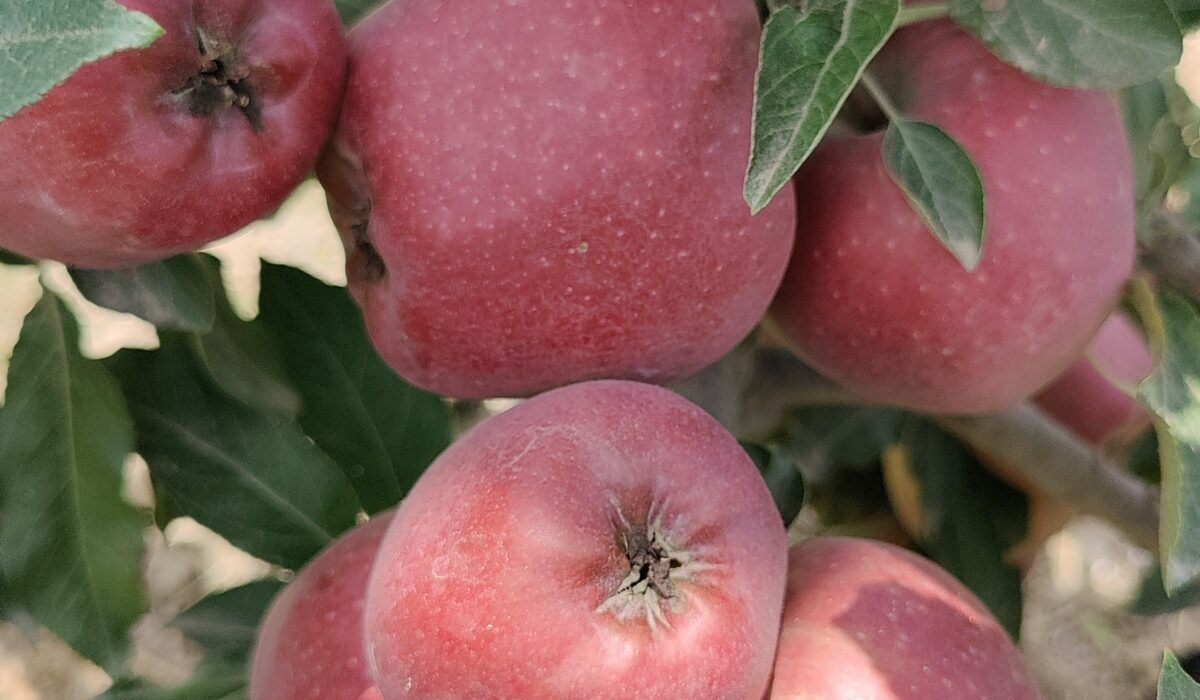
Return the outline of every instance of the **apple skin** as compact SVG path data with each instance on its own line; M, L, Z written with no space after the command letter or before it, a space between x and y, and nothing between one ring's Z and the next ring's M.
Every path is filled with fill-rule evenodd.
M741 194L749 148L760 27L754 4L745 0L694 0L683 10L676 2L613 0L567 3L550 0L406 1L391 1L351 31L351 69L345 104L332 147L318 169L347 249L349 286L364 310L371 335L384 358L409 381L439 394L463 398L522 396L585 379L621 378L663 383L697 372L733 348L763 315L781 279L794 235L794 195L785 191L770 208L752 218Z
M261 626L253 657L250 679L250 700L381 700L369 674L363 640L362 612L370 570L393 514L385 511L343 535L303 568L275 599Z
M1036 700L1041 698L1020 654L1000 624L971 592L940 567L906 550L879 541L834 537L814 537L791 547L787 596L770 700Z
M1032 395L1074 361L1109 312L1132 267L1134 248L1133 178L1130 151L1115 104L1106 93L1066 90L1038 83L988 53L976 40L945 21L922 23L898 32L871 67L905 116L938 124L962 144L980 169L986 193L986 229L982 263L969 273L935 238L886 171L881 153L882 133L826 140L797 174L799 221L795 252L770 315L796 351L817 370L866 399L933 413L972 413L1000 409Z
M1085 357L1079 359L1034 398L1034 402L1042 409L1088 442L1101 446L1115 439L1135 437L1150 426L1151 416L1136 400L1106 377L1105 373L1133 388L1153 372L1155 363L1143 334L1124 313L1117 312L1107 320L1089 344Z
M0 123L0 247L28 257L56 259L80 267L113 267L149 261L196 248L233 232L271 212L311 170L333 126L344 84L347 52L339 18L330 0L117 0L126 8L143 12L159 23L166 33L146 49L123 51L85 66L33 104ZM215 105L199 98L200 91L176 94L200 73L203 62L198 29L215 42L236 46L236 60L223 59L249 72L240 84L254 91L250 109Z
M786 537L781 518L758 471L740 445L710 416L675 394L655 386L612 380L578 384L548 392L482 423L456 442L427 470L400 508L382 545L369 586L365 618L368 652L376 682L384 698L564 700L646 698L759 700L766 692L778 633L786 573ZM642 591L618 592L633 569L629 554L637 542L656 542L659 554L643 562L668 578Z

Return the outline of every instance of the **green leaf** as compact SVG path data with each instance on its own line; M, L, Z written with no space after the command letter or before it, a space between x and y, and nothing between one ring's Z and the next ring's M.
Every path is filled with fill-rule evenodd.
M787 449L777 444L765 445L742 443L743 447L760 470L785 523L791 523L799 514L804 504L805 496L804 480L797 464Z
M345 26L351 26L382 2L382 0L335 0L335 4Z
M244 661L248 659L256 639L258 627L270 604L284 585L281 581L268 579L254 582L207 597L174 618L171 625L202 646L207 654L231 661Z
M1162 470L1160 548L1166 591L1172 595L1200 580L1200 362L1200 312L1187 298L1164 285L1160 285L1155 304L1141 304L1138 309L1162 355L1158 369L1139 387L1138 398L1156 414Z
M214 279L201 255L189 254L137 267L113 270L70 269L70 275L83 296L97 305L137 316L160 328L206 333L212 330L216 309L214 283L220 285L219 277Z
M76 322L55 297L46 293L27 317L12 358L6 404L0 410L0 533L0 573L13 600L84 656L113 672L126 662L129 628L145 609L140 577L148 517L122 501L122 467L133 446L132 426L119 388L102 365L80 356Z
M751 159L743 195L754 213L760 212L785 185L820 142L867 65L892 32L900 7L900 0L812 0L803 11L785 5L769 17L764 30L756 92Z
M806 475L816 476L838 462L861 466L874 464L885 448L896 442L905 413L897 409L858 406L809 408L792 412L786 422L787 448Z
M1018 637L1022 614L1021 571L1006 559L1006 553L1025 538L1028 525L1028 503L1023 494L991 475L963 445L926 419L916 417L905 429L902 444L907 451L914 475L919 483L925 532L930 533L921 543L933 559L956 576L984 602L1014 638Z
M4 250L0 249L0 264L11 265L31 265L35 263L33 261Z
M300 413L302 399L288 377L284 364L284 354L271 336L268 328L259 321L246 321L237 316L222 294L218 299L216 322L211 333L193 337L191 345L195 355L210 377L226 394L251 408L293 419Z
M188 338L167 332L158 351L123 350L107 362L124 386L138 433L138 451L149 464L157 496L169 513L189 515L252 555L288 568L299 568L339 534L353 526L359 508L352 490L336 467L295 424L271 413L255 410L231 398L218 389L194 357Z
M1185 131L1200 136L1200 109L1195 106L1172 77L1166 76L1160 79L1129 88L1121 93L1121 101L1136 167L1136 198L1140 222L1139 233L1143 236L1154 233L1153 222L1162 214L1165 201L1171 188L1196 170L1196 162L1189 151L1190 144L1184 138Z
M192 351L211 379L222 391L249 407L293 419L300 411L300 396L286 375L280 350L268 329L259 322L246 321L237 316L225 293L218 260L208 255L195 256L199 267L194 272L197 280L203 279L213 310L212 321L207 332L189 337Z
M371 514L396 505L432 460L450 444L450 411L442 399L408 385L380 359L368 336L360 312L344 288L328 286L297 269L263 263L259 319L288 352L282 356L288 375L302 395L303 407L299 420L308 435L340 465L355 487L361 503Z
M890 174L945 248L951 252L967 270L974 270L981 260L985 225L984 188L978 169L966 150L940 127L928 123L893 119L886 133L883 144L884 160Z
M1162 669L1158 685L1158 700L1200 700L1200 684L1185 672L1178 659L1169 649L1164 654Z
M7 586L2 577L0 577L0 620L11 620L18 607L13 597L12 593Z
M12 115L25 106L34 102L54 86L68 78L79 66L124 49L147 46L162 35L162 29L145 14L127 10L110 0L0 0L0 103L0 120Z
M1200 1L1196 0L1164 0L1172 13L1182 34L1186 34L1200 26Z
M1181 21L1186 17L1182 8L1178 19L1165 0L1011 0L984 3L979 0L951 0L951 13L956 21L979 37L1001 58L1037 78L1056 85L1081 88L1119 89L1152 79L1179 62L1182 51Z
M820 513L822 523L847 535L867 535L872 523L887 510L887 497L878 467L879 458L884 449L897 440L904 413L895 409L854 406L810 408L791 412L784 423L779 445L782 455L804 478L804 501Z
M1164 586L1161 568L1155 567L1143 578L1137 596L1130 605L1130 612L1137 615L1148 616L1156 616L1174 613L1200 603L1200 585L1194 585L1177 592L1172 596L1167 594Z

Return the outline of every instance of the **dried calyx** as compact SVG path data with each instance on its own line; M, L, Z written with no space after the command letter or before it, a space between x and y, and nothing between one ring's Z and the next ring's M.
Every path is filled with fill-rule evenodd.
M197 44L201 58L199 71L172 93L182 99L190 111L197 116L210 116L235 108L240 109L257 132L263 129L261 104L250 78L250 67L240 60L236 47L232 44L208 35L204 30L197 28L196 33Z
M713 564L704 561L665 525L662 507L652 507L644 522L631 523L618 508L613 522L618 545L624 553L629 565L629 571L616 590L602 602L596 611L612 613L621 621L643 618L653 632L662 627L670 627L668 613L682 610L685 602L684 593L679 584L686 582L695 583L700 573L714 568Z

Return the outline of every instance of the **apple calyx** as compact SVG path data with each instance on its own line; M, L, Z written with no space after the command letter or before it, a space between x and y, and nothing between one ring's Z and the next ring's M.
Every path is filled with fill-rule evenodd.
M618 544L629 562L629 571L616 590L604 600L597 609L597 613L612 612L620 622L643 618L653 633L661 627L671 627L666 613L682 611L685 601L679 582L695 582L698 574L716 566L699 559L678 534L664 524L663 507L652 505L644 522L631 523L617 506L614 521Z
M201 28L196 28L197 45L202 59L199 71L172 93L180 97L192 114L199 116L212 116L236 107L242 111L255 131L261 131L263 127L261 106L253 85L249 79L251 71L249 66L240 60L235 46L210 35Z

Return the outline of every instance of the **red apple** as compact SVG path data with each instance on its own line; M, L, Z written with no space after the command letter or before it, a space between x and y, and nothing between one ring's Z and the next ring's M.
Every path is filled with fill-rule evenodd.
M1032 700L1041 698L1016 646L982 603L949 573L909 551L878 541L817 536L791 548L787 596L770 698L774 700L840 699L903 700Z
M1034 398L1037 405L1088 442L1101 445L1111 440L1133 437L1145 430L1151 422L1150 414L1127 392L1133 389L1154 370L1154 362L1143 334L1125 314L1117 312L1107 320L1088 346L1085 357L1076 361L1058 378ZM1123 383L1125 387L1116 386L1112 380Z
M796 177L799 217L796 250L771 314L801 356L821 372L865 398L929 412L962 413L999 409L1028 397L1060 373L1079 354L1109 312L1133 264L1134 222L1131 155L1115 104L1109 94L1061 89L1041 84L991 55L980 43L948 22L929 22L899 31L870 68L907 116L938 124L963 144L980 169L986 192L986 230L982 263L970 273L934 237L886 171L881 153L882 132L830 140L820 146Z
M272 211L311 169L334 123L344 83L346 49L339 18L330 0L117 0L122 6L148 14L166 33L146 49L123 51L85 66L39 101L0 123L0 246L26 256L55 259L82 267L109 267L148 261L196 248L233 232Z
M668 390L631 382L601 380L548 392L485 422L456 442L429 468L400 507L382 546L370 581L365 620L368 651L377 684L385 699L428 698L599 700L636 697L759 700L767 689L785 584L786 538L781 519L761 476L739 444L711 416Z
M393 513L379 515L344 535L308 564L274 601L261 627L254 653L250 681L250 700L381 700L369 675L363 641L363 606L370 570Z
M781 278L794 234L794 207L790 191L753 219L741 195L747 159L760 26L753 2L738 0L560 2L556 0L444 2L389 2L351 32L351 68L346 101L333 146L318 169L348 251L350 288L364 309L369 331L385 359L412 383L455 397L521 396L586 378L629 378L661 383L698 371L731 349L762 316Z

